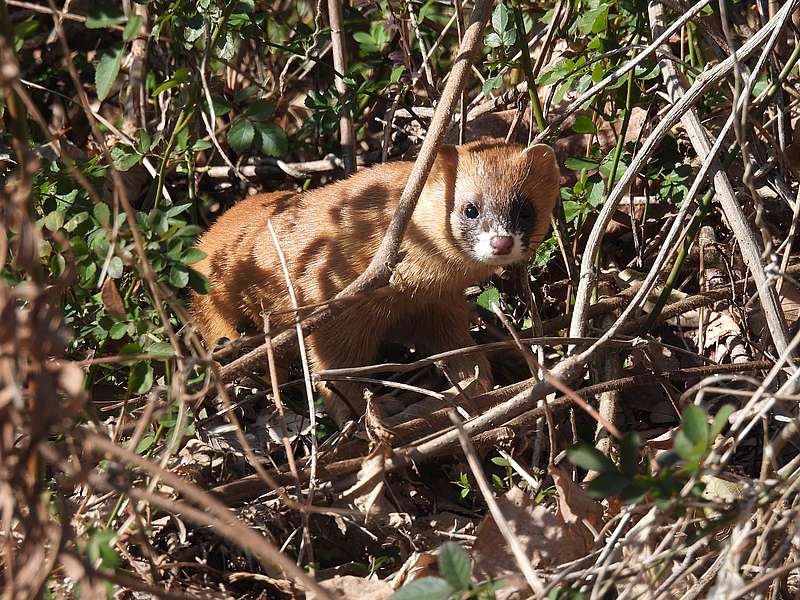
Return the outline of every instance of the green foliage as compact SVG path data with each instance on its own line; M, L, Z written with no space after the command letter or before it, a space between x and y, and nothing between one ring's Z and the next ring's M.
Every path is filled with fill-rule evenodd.
M660 456L658 461L660 468L652 473L645 464L644 472L640 472L640 440L635 433L626 434L621 442L617 464L590 444L582 442L566 450L569 460L581 468L599 473L589 484L586 491L594 497L601 498L615 496L628 503L636 502L646 497L658 501L667 501L678 497L687 482L691 479L696 480L692 489L693 496L699 497L704 487L699 478L716 437L721 433L734 410L731 405L722 406L709 426L706 411L701 406L689 405L682 413L681 428L676 436L672 450Z
M495 598L495 591L503 587L502 583L485 582L478 584L474 583L472 576L472 562L468 554L460 545L453 542L446 542L440 547L438 557L438 566L441 577L430 576L417 579L405 585L391 596L391 600L487 600Z
M457 480L451 481L459 490L459 495L461 499L466 499L472 492L471 483L467 474L463 472L460 472Z

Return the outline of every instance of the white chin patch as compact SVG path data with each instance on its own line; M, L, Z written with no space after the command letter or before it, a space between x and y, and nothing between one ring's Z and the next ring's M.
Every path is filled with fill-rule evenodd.
M512 234L504 231L491 231L480 233L476 242L473 247L473 253L478 260L489 264L505 265L520 261L525 257L522 241L522 235L517 233ZM491 245L491 239L496 236L509 236L513 238L513 244L509 252L505 254L497 254Z

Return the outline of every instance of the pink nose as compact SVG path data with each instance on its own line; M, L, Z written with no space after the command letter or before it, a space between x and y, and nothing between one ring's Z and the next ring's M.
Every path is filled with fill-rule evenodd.
M493 236L490 240L490 245L494 255L506 255L510 253L514 243L513 237L509 236Z

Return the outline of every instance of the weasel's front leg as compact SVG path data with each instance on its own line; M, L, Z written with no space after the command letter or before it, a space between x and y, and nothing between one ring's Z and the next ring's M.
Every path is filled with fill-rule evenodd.
M385 324L374 318L374 313L367 304L356 309L352 308L334 318L330 324L313 333L309 339L309 354L315 371L368 365L376 359L379 343L385 331ZM340 381L321 382L316 387L325 404L328 413L339 426L350 419L356 420L365 413L366 405L363 394L365 384L358 382Z
M420 309L414 316L413 321L405 332L399 332L400 341L414 345L422 356L427 356L461 348L471 347L476 345L469 331L470 317L469 309L463 299L459 297L450 302L444 301L433 303ZM447 359L445 365L450 376L457 381L475 377L477 368L478 392L490 391L493 381L490 364L482 351L466 354L460 354Z

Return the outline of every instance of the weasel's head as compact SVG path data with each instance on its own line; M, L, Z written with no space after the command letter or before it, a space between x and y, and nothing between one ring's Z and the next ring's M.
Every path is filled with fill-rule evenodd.
M551 217L559 192L559 170L554 151L548 145L540 144L527 148L494 140L479 140L465 145L445 150L441 167L454 169L452 204L449 211L449 228L455 245L468 260L487 265L503 266L529 259L538 245L543 241L549 230Z

